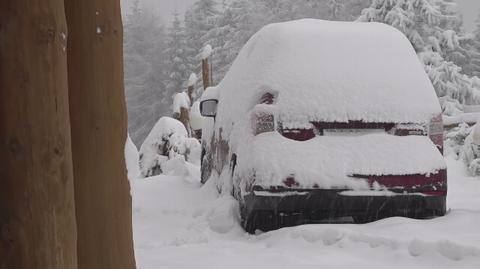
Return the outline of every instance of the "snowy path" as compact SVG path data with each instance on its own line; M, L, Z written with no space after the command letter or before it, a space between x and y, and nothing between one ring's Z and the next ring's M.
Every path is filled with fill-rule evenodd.
M219 197L212 185L201 188L199 184L177 177L164 176L134 181L132 185L134 220L134 231L136 258L139 269L182 268L358 268L480 268L480 180L465 176L461 163L448 158L449 172L449 196L448 205L451 209L445 217L424 221L401 218L392 218L364 225L346 224L331 224L309 225L283 229L257 236L246 235L237 223L235 203L230 197Z

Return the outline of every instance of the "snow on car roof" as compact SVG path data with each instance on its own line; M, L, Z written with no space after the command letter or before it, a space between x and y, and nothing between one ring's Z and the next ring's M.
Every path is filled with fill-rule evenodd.
M351 178L352 175L364 175L371 176L394 175L432 174L447 167L442 155L427 136L395 136L387 134L373 134L350 137L338 136L321 136L302 142L291 140L276 132L261 134L253 138L249 147L242 147L238 149L237 159L240 178L251 178L250 172L255 171L256 184L263 186L281 186L284 179L293 175L301 187L310 187L317 185L322 188L340 188L347 187L353 189L368 188L362 180Z
M441 110L432 85L407 38L395 28L380 23L336 22L309 19L273 24L263 28L250 39L242 50L224 79L219 85L220 99L218 119L225 127L229 121L234 121L253 107L264 93L271 92L278 94L277 113L284 126L302 126L311 121L330 121L345 122L349 120L362 120L368 122L426 122L432 115L440 114Z

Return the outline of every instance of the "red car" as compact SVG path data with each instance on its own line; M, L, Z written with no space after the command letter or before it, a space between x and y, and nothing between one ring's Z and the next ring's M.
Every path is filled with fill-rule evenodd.
M387 25L375 23L331 22L310 19L274 24L265 27L249 40L218 87L207 89L202 97L200 110L203 116L212 118L204 123L202 147L202 183L210 180L223 192L232 192L240 204L243 227L251 234L258 229L265 231L293 225L331 221L341 217L352 217L354 221L361 223L392 216L423 218L445 215L446 209L447 180L446 165L442 155L443 133L441 109L433 87L407 38L397 30Z

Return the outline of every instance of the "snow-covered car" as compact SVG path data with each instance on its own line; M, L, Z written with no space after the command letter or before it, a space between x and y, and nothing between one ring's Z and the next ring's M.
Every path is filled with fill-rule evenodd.
M292 225L329 221L342 217L352 217L357 222L365 222L391 216L422 218L444 215L446 210L447 178L446 164L443 158L443 128L440 106L433 87L407 38L401 32L385 24L373 23L333 22L309 19L268 25L255 34L243 48L224 79L217 87L206 90L201 99L201 114L212 119L204 124L202 147L202 183L214 179L220 190L231 191L239 202L243 226L249 233L259 229L265 231Z

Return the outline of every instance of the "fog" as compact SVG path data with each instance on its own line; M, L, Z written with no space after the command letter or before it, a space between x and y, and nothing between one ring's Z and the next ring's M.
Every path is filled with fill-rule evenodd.
M459 5L460 10L464 16L464 25L467 31L471 31L474 29L475 21L477 17L480 12L480 1L476 0L456 0L456 1Z
M164 22L168 22L172 19L172 15L176 10L181 14L196 0L140 0L140 3L146 7L156 10L161 16ZM467 31L471 31L474 29L475 21L477 16L480 11L480 0L455 0L459 5L460 10L464 16L464 26ZM121 0L122 6L122 10L123 14L126 14L135 0Z
M164 22L169 22L173 18L173 14L176 9L179 13L183 14L188 7L196 1L194 0L140 0L141 5L147 8L154 10L160 14ZM132 4L136 0L121 0L122 8L122 13L125 15L129 10Z

